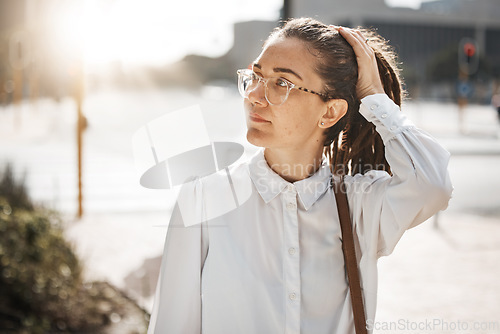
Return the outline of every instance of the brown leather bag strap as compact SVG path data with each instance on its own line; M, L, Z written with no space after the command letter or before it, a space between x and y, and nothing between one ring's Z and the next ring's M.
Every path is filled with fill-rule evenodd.
M343 177L340 182L334 182L332 177L332 184L335 195L341 227L342 239L342 246L347 273L353 311L355 330L356 334L367 334L365 313L358 269L350 217L347 198L346 190Z

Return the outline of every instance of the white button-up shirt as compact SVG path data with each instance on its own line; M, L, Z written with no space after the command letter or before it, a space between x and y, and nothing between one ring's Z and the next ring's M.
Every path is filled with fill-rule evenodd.
M268 166L261 149L250 161L233 167L228 175L220 173L199 180L184 188L172 215L167 235L161 269L148 334L183 334L195 333L218 334L267 334L284 333L291 334L354 333L352 310L341 245L342 241L336 203L330 184L331 172L326 160L312 177L292 183L285 181ZM386 158L392 169L393 177L381 170L345 177L367 320L374 321L377 289L377 259L392 252L405 230L422 222L447 205L452 189L447 170L449 155L433 138L413 126L395 104L384 93L363 98L360 111L367 120L374 123L386 146Z

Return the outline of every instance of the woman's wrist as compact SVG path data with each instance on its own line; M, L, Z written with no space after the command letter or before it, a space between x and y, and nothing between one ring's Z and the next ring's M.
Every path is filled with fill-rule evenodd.
M373 88L363 93L358 95L359 99L361 100L366 97L369 96L379 94L385 94L385 92L383 88L381 87L376 87L378 88Z

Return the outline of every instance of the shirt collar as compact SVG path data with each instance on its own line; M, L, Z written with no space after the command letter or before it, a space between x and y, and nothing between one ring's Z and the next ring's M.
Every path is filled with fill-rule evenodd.
M288 189L295 189L306 211L323 195L330 185L331 173L329 166L324 156L322 164L316 173L305 179L291 183L285 180L270 168L264 156L264 149L260 149L250 161L249 166L250 176L257 190L264 201L267 204L279 194Z

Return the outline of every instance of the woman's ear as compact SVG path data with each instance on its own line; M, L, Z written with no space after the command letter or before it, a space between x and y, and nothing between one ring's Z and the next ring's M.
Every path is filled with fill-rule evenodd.
M326 102L326 112L322 116L318 125L323 128L328 128L332 126L338 122L346 113L348 109L348 104L346 100L342 99L333 99Z

